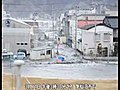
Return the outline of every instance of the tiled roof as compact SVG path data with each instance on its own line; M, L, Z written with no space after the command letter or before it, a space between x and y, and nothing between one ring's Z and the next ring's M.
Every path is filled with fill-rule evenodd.
M78 21L78 28L82 28L86 26L86 25L90 26L91 25L95 25L95 23L98 24L104 22L102 21L97 21L94 20L90 21Z
M99 24L94 25L96 24L90 24L83 27L80 29L88 30L95 27L96 26L105 26L110 28L112 28L108 26L103 23L99 23Z
M116 16L106 16L103 22L103 23L112 28L117 29L118 27L118 17Z

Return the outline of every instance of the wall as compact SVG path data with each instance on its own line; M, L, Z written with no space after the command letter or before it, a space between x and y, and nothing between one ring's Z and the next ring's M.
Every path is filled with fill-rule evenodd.
M50 59L52 55L53 58L53 53L52 49L43 49L39 50L31 50L30 53L30 59L32 60L36 60L49 59ZM46 53L47 50L51 50L51 52L48 56ZM40 55L43 53L44 53L44 55Z
M12 51L10 52L16 53L18 49L22 48L20 49L26 49L29 53L30 47L30 37L31 39L30 34L30 29L26 28L3 28L3 48L5 49L6 47L7 51ZM17 45L17 43L27 43L27 45Z
M95 46L96 46L96 50L97 48L98 43L101 43L102 45L102 47L111 47L112 50L113 48L113 30L112 29L105 26L96 26L96 33L100 34L100 39L98 42L97 40L95 45L95 35L94 36L95 32L95 27L85 31L86 30L82 31L82 43L79 43L78 46L77 46L80 51L81 51L81 44L82 46L82 52L83 50L85 54L87 54L91 51L89 50L93 50L93 54L95 50ZM110 41L107 40L106 42L104 39L104 33L110 33L111 34L110 37Z

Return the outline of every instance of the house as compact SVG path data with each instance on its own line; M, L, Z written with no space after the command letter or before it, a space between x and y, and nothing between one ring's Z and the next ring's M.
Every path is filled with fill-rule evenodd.
M111 52L113 49L113 29L110 27L102 23L98 24L96 24L96 26L92 24L93 25L89 25L85 26L82 30L81 28L82 32L80 37L82 38L80 40L76 40L78 41L77 44L77 49L82 52L86 55L90 55L91 53L94 54L98 54L97 49L98 45L101 44L103 49L106 49L108 51L109 49L109 54L111 54Z
M114 44L116 42L118 42L118 16L106 16L103 21L104 24L113 29L113 40Z
M106 16L103 21L104 24L113 29L113 37L114 51L114 55L117 56L118 54L118 16Z
M104 19L107 14L82 14L77 16L78 24L78 28L81 28L87 25L92 24L97 24L102 23Z
M6 49L9 53L9 51L15 53L13 54L18 53L16 52L20 49L25 49L27 53L29 53L31 46L30 42L32 29L31 26L19 20L14 19L16 18L8 17L3 17L2 20L2 49Z
M33 60L42 60L49 59L53 57L53 48L49 46L44 46L40 47L32 48L30 51L30 59Z
M64 34L65 32L66 40L67 44L71 47L74 47L75 45L75 37L78 37L75 35L76 31L79 32L78 28L79 29L85 28L84 27L84 26L93 24L97 24L102 23L104 18L105 18L106 15L104 14L93 14L95 13L81 14L77 15L77 18L74 14L70 14L69 16L69 12L68 14L65 14L65 16L63 20L64 27L63 30Z

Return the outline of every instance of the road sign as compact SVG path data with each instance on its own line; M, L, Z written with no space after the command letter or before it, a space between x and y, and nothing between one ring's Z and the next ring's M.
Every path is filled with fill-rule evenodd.
M10 19L6 19L5 24L7 27L10 27L11 22Z

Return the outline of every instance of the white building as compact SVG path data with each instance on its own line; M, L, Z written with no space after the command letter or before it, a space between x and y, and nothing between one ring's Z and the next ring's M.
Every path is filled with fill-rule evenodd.
M33 60L40 60L49 59L53 57L53 48L49 46L44 46L40 47L32 48L30 51L30 59Z
M25 49L29 54L30 46L31 48L30 41L31 37L30 32L31 34L32 30L31 26L19 20L13 19L15 18L7 17L3 17L2 22L2 49L7 49L5 50L10 51L14 53L14 54L17 53L18 48L19 49Z
M88 53L89 55L92 50L93 54L97 53L97 47L100 42L102 46L102 48L103 48L107 47L109 50L109 51L113 50L113 29L109 27L104 24L97 24L95 28L95 25L90 25L85 27L81 34L83 36L79 36L81 37L81 41L80 39L77 44L77 48L78 50L83 52L83 53L88 55ZM96 31L96 35L95 33Z
M21 20L24 22L32 26L33 28L32 43L32 48L35 47L33 48L41 46L41 42L44 42L42 41L46 42L44 40L49 39L50 40L54 40L55 38L55 33L54 35L55 31L54 32L55 28L54 29L53 31L53 23L55 24L55 21L53 22L52 19L47 19L42 18L34 20L30 19L31 20L27 19Z
M53 24L52 20L45 19L33 20L27 19L29 20L25 19L23 20L22 21L32 26L36 26L35 25L39 28L39 30L45 31L49 31L52 30L53 26Z

